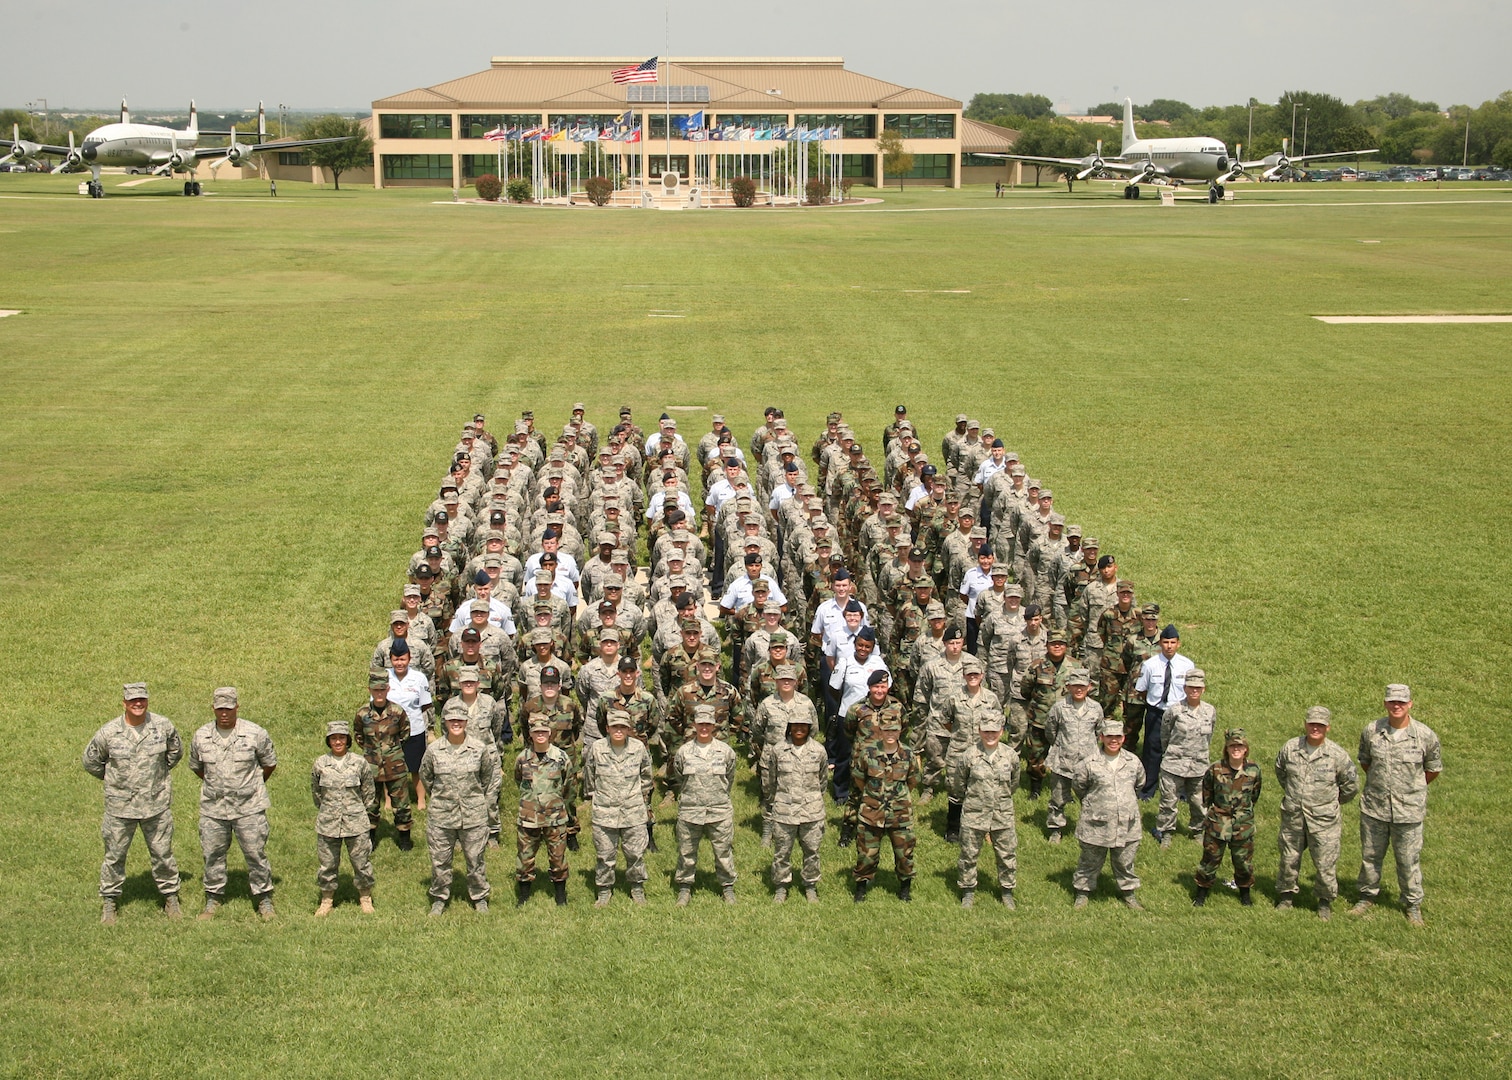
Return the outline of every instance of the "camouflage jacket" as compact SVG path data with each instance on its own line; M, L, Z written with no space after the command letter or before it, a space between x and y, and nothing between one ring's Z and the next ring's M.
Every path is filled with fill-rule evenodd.
M1076 764L1099 751L1097 728L1104 716L1102 708L1089 697L1078 705L1068 693L1052 705L1045 717L1044 726L1047 740L1050 744L1046 760L1046 769L1062 776L1072 776Z
M1392 730L1386 717L1367 725L1361 732L1358 753L1359 764L1366 772L1366 782L1361 796L1360 813L1380 820L1401 823L1422 822L1426 816L1427 783L1426 772L1441 772L1443 767L1439 737L1428 726L1410 718L1407 727L1399 733Z
M856 758L863 746L880 742L879 729L883 719L895 718L904 725L903 735L907 737L907 720L902 702L889 695L880 707L873 707L868 696L850 707L845 718L845 729L852 744L852 759Z
M1058 666L1048 654L1028 669L1023 676L1022 687L1030 727L1044 727L1051 708L1065 693L1067 679L1075 666L1068 654Z
M653 785L652 763L646 747L636 740L629 740L623 749L616 751L608 738L595 742L585 755L583 769L584 798L591 800L593 823L608 828L631 828L646 824Z
M747 720L744 702L736 688L731 683L718 678L713 685L705 686L694 679L683 683L669 703L668 720L671 729L679 739L692 739L695 706L705 704L714 706L716 721L716 739L731 739L746 736Z
M1262 780L1261 771L1257 764L1248 761L1238 770L1231 768L1226 761L1214 762L1203 777L1202 794L1205 815L1204 830L1205 836L1215 835L1221 840L1243 839L1245 831L1252 835L1255 821L1255 808L1261 793Z
M788 723L795 720L805 720L810 726L811 735L817 728L817 714L813 701L801 692L795 692L791 702L783 703L776 694L765 699L756 711L749 738L754 755L769 747L776 746L786 741Z
M436 675L436 696L439 707L443 707L446 702L460 693L459 674L463 666L474 666L480 670L480 691L486 693L496 701L507 703L512 686L506 674L504 661L496 655L480 655L471 661L459 656L449 658L440 665Z
M824 746L810 738L801 747L785 739L781 742L768 745L763 753L761 774L764 798L772 808L772 819L781 824L796 825L825 820L824 792L828 782L828 762Z
M726 742L716 737L705 745L691 739L679 747L671 762L670 777L679 799L678 820L692 824L710 824L732 819L734 813L731 795L737 763L737 752Z
M1193 710L1182 700L1163 711L1160 724L1163 753L1159 770L1177 777L1194 778L1203 776L1207 771L1211 760L1210 745L1216 722L1216 709L1211 703L1202 702Z
M987 830L1016 828L1013 797L1019 783L1020 757L1012 748L1002 743L990 750L977 742L949 760L947 772L947 785L951 800L961 804L961 824L974 829Z
M1099 631L1102 614L1109 608L1116 605L1116 594L1115 583L1107 583L1099 577L1086 586L1077 605L1070 618L1070 625L1073 650L1079 643L1091 648L1101 648L1103 643Z
M1071 784L1083 804L1074 834L1080 842L1103 847L1121 847L1138 841L1141 834L1141 818L1137 792L1145 784L1145 772L1138 758L1125 749L1111 757L1100 749L1074 767Z
M926 734L942 734L946 731L939 717L950 700L964 688L963 662L958 659L953 665L943 653L939 658L931 661L920 672L913 696L913 705L926 719Z
M383 710L377 710L371 700L357 712L352 727L355 747L360 748L366 759L375 769L375 778L380 781L391 781L404 778L407 774L407 766L402 747L409 734L409 720L403 708L391 701L386 702Z
M262 770L276 767L277 760L272 741L267 732L258 725L239 717L228 739L216 734L216 723L212 721L197 730L192 740L189 753L189 768L202 778L200 816L224 820L232 820L265 812L270 805Z
M618 687L596 699L594 722L598 730L607 737L607 715L610 708L620 709L629 713L632 720L632 733L634 738L645 745L659 744L663 736L664 721L663 710L653 695L638 684L633 693L628 699L620 691Z
M544 716L552 726L552 744L571 753L576 753L583 723L581 707L574 701L564 695L559 695L554 705L547 702L543 695L538 694L523 703L520 714L520 726L523 733L528 736L529 723L534 716Z
M460 744L453 745L446 737L429 743L419 770L419 779L425 786L429 795L427 827L459 829L487 826L489 822L489 806L497 802L502 780L498 757L475 738L468 737Z
M995 692L982 685L975 696L969 695L964 689L953 697L945 706L941 714L942 726L950 731L949 753L953 755L961 753L977 742L981 721L988 716L1004 718L1004 706Z
M370 828L367 809L376 799L373 766L360 755L349 752L340 757L327 753L316 759L312 767L311 780L312 797L317 811L315 830L318 835L330 837L358 836Z
M922 768L920 756L901 743L890 753L878 742L865 745L857 756L852 775L853 784L860 792L859 819L871 828L890 829L908 827L912 821L912 793L920 784Z
M182 742L173 724L165 717L149 711L140 730L140 738L121 715L102 726L91 739L83 754L83 769L104 782L104 811L114 817L137 819L153 818L171 807L170 773L183 756Z
M681 686L694 678L697 649L691 654L680 643L676 648L668 650L661 662L658 674L660 688L663 696L670 699L676 694Z
M566 825L569 819L568 807L573 797L573 780L575 768L568 754L558 746L548 745L544 753L537 753L533 745L527 745L515 759L514 778L519 788L518 823L520 827L531 828Z
M1120 611L1116 604L1103 612L1099 622L1098 633L1103 645L1102 670L1118 675L1125 675L1130 670L1127 666L1126 646L1130 640L1142 636L1142 621L1138 608L1132 605L1127 612Z
M776 684L775 667L770 660L763 660L752 667L748 680L749 705L757 706L768 697L776 693ZM797 670L797 687L807 686L808 676L805 664L789 659L786 663L793 663ZM790 653L798 650L790 648Z
M1126 675L1123 697L1126 702L1143 702L1144 695L1135 688L1143 662L1160 652L1158 638L1151 638L1144 635L1142 631L1125 639L1123 664Z

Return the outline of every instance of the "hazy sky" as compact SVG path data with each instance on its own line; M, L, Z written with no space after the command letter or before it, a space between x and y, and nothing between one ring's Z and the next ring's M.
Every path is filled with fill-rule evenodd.
M732 5L718 0L672 0L664 6L625 0L577 0L573 3L435 5L415 0L267 0L249 5L157 0L0 0L0 22L7 30L0 80L0 107L47 99L51 107L112 107L124 95L139 108L183 105L191 97L212 108L247 108L260 100L299 109L367 106L373 99L484 69L492 56L842 56L853 71L967 100L978 91L1042 93L1072 111L1118 97L1180 99L1197 105L1275 100L1285 90L1323 91L1350 101L1396 90L1436 102L1477 104L1511 87L1512 4L1490 0L1278 0L1248 4L1109 0L1019 5L984 0L873 0L867 4L781 0Z

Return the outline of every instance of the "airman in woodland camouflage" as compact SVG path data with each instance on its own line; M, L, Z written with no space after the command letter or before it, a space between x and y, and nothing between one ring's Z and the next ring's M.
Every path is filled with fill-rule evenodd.
M397 847L406 851L414 847L411 838L412 819L409 798L408 772L403 747L409 733L408 716L400 706L388 700L389 680L386 672L374 669L369 676L370 702L357 711L353 726L355 743L375 772L374 796L368 807L369 835L370 846L375 845L385 796L392 805Z
M371 891L374 883L367 809L376 799L374 780L375 769L362 756L348 752L351 742L351 725L345 721L329 721L325 741L329 751L315 760L311 774L311 792L316 809L317 885L322 897L314 915L321 917L328 915L334 904L341 849L346 846L363 913L373 913Z
M1243 728L1231 728L1224 733L1224 758L1211 765L1203 779L1202 796L1205 811L1202 860L1195 874L1194 906L1203 906L1214 882L1226 848L1230 854L1240 903L1247 907L1252 905L1255 810L1261 792L1262 778L1259 766L1248 760L1249 745Z
M888 715L878 719L879 742L862 745L851 780L860 793L857 839L857 859L854 870L855 887L854 900L858 903L864 901L876 875L884 835L891 841L901 901L910 901L914 864L913 793L920 784L921 768L918 756L901 742L902 724L898 716Z
M880 741L880 726L885 720L896 719L901 726L900 730L906 731L905 712L902 702L890 694L891 682L889 671L880 669L868 675L867 696L849 708L844 719L845 730L851 746L850 769L852 777L859 762L860 753L866 746ZM842 848L850 846L856 831L861 800L861 788L851 784L843 813L838 844Z
M1024 747L1024 762L1030 777L1030 799L1037 799L1041 792L1049 746L1046 723L1050 709L1063 696L1070 673L1078 666L1067 662L1068 646L1066 633L1053 629L1046 638L1045 656L1026 671L1021 680L1025 699L1026 731Z
M104 813L102 822L105 856L101 866L99 892L102 902L102 924L114 925L124 884L126 857L136 830L140 828L149 853L154 881L164 900L166 914L171 918L182 917L178 895L180 880L172 850L173 828L169 774L183 756L182 741L169 719L149 711L146 683L130 683L123 686L123 713L98 729L83 753L83 769L104 783Z
M528 744L516 758L514 775L519 791L517 823L517 906L523 906L529 898L536 875L536 859L542 844L546 846L556 906L565 906L567 876L566 843L572 794L577 770L568 753L552 743L554 732L552 722L541 714L530 719Z
M1292 909L1296 897L1303 851L1310 851L1317 871L1318 916L1325 921L1331 917L1331 906L1338 893L1336 870L1342 834L1341 806L1358 794L1358 771L1345 750L1327 737L1332 713L1322 705L1307 709L1304 734L1287 742L1278 754L1274 771L1283 791L1278 841L1279 865L1276 883L1278 909ZM1189 672L1185 686L1190 690L1192 676Z

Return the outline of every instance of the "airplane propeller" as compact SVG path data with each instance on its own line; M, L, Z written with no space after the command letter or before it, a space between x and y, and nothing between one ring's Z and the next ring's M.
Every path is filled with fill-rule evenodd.
M13 161L21 163L34 158L40 149L38 144L22 140L19 134L19 123L13 123L13 137L11 149L0 161Z
M1091 176L1102 174L1105 170L1105 164L1102 157L1102 140L1098 139L1096 145L1096 152L1089 160L1086 168L1077 173L1076 180L1085 180Z
M83 163L83 156L75 147L73 131L68 134L69 151L60 163L50 171L54 175L78 168Z
M1268 156L1265 161L1269 167L1262 174L1262 179L1269 180L1290 177L1295 170L1288 156L1288 138L1282 137L1282 150L1280 154Z

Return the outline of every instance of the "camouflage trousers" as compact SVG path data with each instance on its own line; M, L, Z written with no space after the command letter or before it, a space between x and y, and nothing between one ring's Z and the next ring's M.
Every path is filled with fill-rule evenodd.
M1297 893L1303 852L1310 851L1317 871L1316 897L1321 902L1330 902L1338 896L1337 869L1342 833L1342 819L1323 829L1309 828L1302 813L1290 814L1282 812L1278 839L1279 863L1276 884L1278 894L1285 895Z
M377 829L381 823L385 792L392 804L394 826L401 831L407 831L411 828L412 818L409 796L408 774L392 780L375 780L375 796L368 808L369 825L371 829Z
M103 815L102 830L104 857L100 872L100 896L105 899L118 899L123 891L127 854L137 828L141 830L148 852L155 884L160 894L167 896L178 894L180 881L172 849L173 825L171 810L167 810L147 818L120 818L107 813Z
M1362 859L1358 882L1360 898L1374 900L1379 894L1383 862L1388 845L1394 851L1401 901L1408 906L1419 905L1424 897L1420 860L1423 838L1423 822L1400 823L1390 822L1360 813Z
M1047 830L1063 830L1068 822L1064 811L1066 804L1074 797L1071 778L1051 770L1048 775L1049 799L1046 821Z
M318 866L316 878L317 888L322 892L334 891L337 887L340 856L344 843L352 867L354 884L360 890L370 889L375 881L371 860L372 847L366 832L352 836L334 837L316 834L316 843Z
M977 884L979 858L984 839L990 838L997 865L999 889L1014 890L1016 882L1016 826L1011 823L1004 828L988 829L978 829L964 823L960 827L960 851L958 861L958 884L961 889L974 889Z
M1031 725L1027 730L1022 757L1027 774L1034 778L1043 779L1046 774L1046 762L1049 746L1049 741L1044 727Z
M487 849L488 831L487 824L463 828L448 828L428 823L426 830L427 844L432 866L431 883L428 892L433 899L445 902L450 899L453 879L453 860L455 847L461 845L465 861L469 898L473 901L489 898L490 888L486 874L485 858Z
M771 870L773 886L788 886L793 879L792 850L796 839L802 855L801 878L805 886L817 885L821 875L819 851L823 836L825 823L821 820L796 824L773 822L773 858Z
M269 833L269 825L265 811L235 819L220 819L200 815L199 831L204 861L203 885L207 896L217 898L224 897L227 879L227 858L233 833L246 861L251 895L256 898L271 894L273 889L271 870L266 854L266 843Z
M931 733L924 736L921 747L923 760L922 778L920 786L920 794L932 794L935 789L943 785L947 763L947 749L950 739L949 733L939 734Z
M1125 749L1137 756L1141 731L1143 727L1146 707L1142 698L1136 697L1123 700L1123 722L1125 737Z
M1202 859L1194 875L1194 882L1200 888L1212 888L1226 848L1230 855L1236 887L1247 888L1254 884L1253 860L1254 856L1254 824L1234 826L1230 838L1223 838L1221 829L1211 815L1204 830Z
M1200 833L1204 827L1205 813L1201 795L1202 777L1177 776L1162 770L1159 779L1160 800L1154 829L1163 833L1175 831L1177 824L1177 814L1180 801L1186 801L1189 806L1189 826L1193 835Z
M691 887L694 880L698 850L705 835L709 840L715 862L716 879L721 886L733 885L736 880L733 852L734 823L733 817L709 823L690 823L680 818L674 823L678 849L678 859L673 881L680 888Z
M1135 862L1140 841L1118 846L1102 846L1080 841L1081 852L1072 880L1074 892L1089 893L1094 891L1104 863L1110 861L1116 887L1122 892L1128 893L1137 890L1141 883L1135 871Z
M644 857L648 839L645 827L638 825L625 828L611 828L592 823L591 832L596 857L595 882L598 889L612 889L615 885L617 848L623 850L626 863L626 880L632 886L643 884L648 876Z
M1104 665L1100 670L1096 692L1093 697L1103 709L1105 714L1111 717L1114 713L1114 708L1121 700L1122 694L1127 678L1127 673Z
M912 823L908 822L894 825L874 825L861 821L858 826L856 839L857 859L853 872L855 881L873 881L880 861L882 841L884 834L890 839L894 856L895 873L899 879L911 879L915 873L914 858L916 839Z
M536 876L536 859L542 844L546 845L551 881L565 881L569 875L566 857L566 841L570 830L567 824L537 827L517 825L517 861L516 878L520 883L533 882Z

